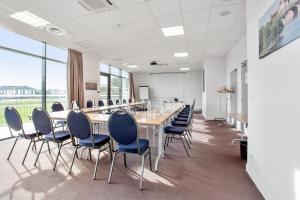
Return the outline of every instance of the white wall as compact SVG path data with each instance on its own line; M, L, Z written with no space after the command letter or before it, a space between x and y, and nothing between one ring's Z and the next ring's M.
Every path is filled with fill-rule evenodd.
M259 59L259 43L258 24L259 20L272 4L274 0L249 0L247 3L247 45L249 96L249 139L248 143L249 149L247 170L258 187L267 200L300 200L300 129L299 125L300 101L300 58L299 54L300 50L300 38L293 42L262 59Z
M221 99L221 117L225 118L225 110L226 112L225 105L225 95L217 92L221 87L225 86L226 81L225 74L225 59L222 57L215 57L217 58L212 58L208 59L205 61L203 66L205 74L205 91L202 96L203 100L202 99L203 105L203 113L204 117L208 120L212 120L220 117L220 97Z
M138 86L149 86L150 90L150 100L153 102L158 101L163 98L167 100L170 98L178 97L180 101L181 99L187 104L191 104L195 97L195 109L198 110L202 109L202 75L200 71L195 72L179 73L153 74L145 73L135 73L134 78L136 89L136 97L139 98L138 90Z
M242 70L241 63L242 63L247 60L247 48L246 33L245 35L240 38L240 39L229 52L226 56L225 58L226 68L226 83L227 87L230 87L230 73L235 69L237 69L238 78L237 85L237 100L238 98L237 105L237 112L241 114L242 108L242 103L241 101L242 97L242 93L241 68ZM228 113L232 112L231 111L229 98L230 96L229 94L227 95L228 99Z

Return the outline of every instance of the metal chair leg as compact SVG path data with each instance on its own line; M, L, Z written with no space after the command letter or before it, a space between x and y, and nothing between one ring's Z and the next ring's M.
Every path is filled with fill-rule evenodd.
M165 138L164 147L164 151L166 148L166 146L168 138L168 133Z
M16 137L16 139L11 149L8 157L7 156L7 160L9 160L11 155L13 151L17 141L19 138L20 137Z
M188 157L190 157L187 149L181 136L180 138L181 140L183 145Z
M151 154L151 150L149 146L149 157L150 169L152 172L152 163Z
M76 155L77 155L77 159L78 158L77 151L78 148L76 146L74 153L72 161L69 172L70 175L72 171L72 169Z
M34 165L35 167L38 160L40 154L44 143L46 142L44 141L43 140L39 151L35 161Z
M126 153L122 154L124 155L124 166L127 168Z
M142 190L143 179L144 169L144 163L145 157L146 156L142 155L142 166L141 173L140 182L139 189Z
M112 161L110 170L109 174L108 183L111 183L111 179L113 168L116 155L116 152L114 152Z
M49 142L47 140L48 151L51 156L51 152Z
M55 171L58 159L59 158L62 145L63 144L58 143L58 148L59 146L58 151L58 152L55 162L53 169L53 171Z
M28 152L33 141L31 140L26 151L25 155L23 159L22 164L23 165L27 156Z
M94 172L93 176L93 180L97 179L96 178L96 175L98 167L99 160L101 149L100 147L97 155L97 160L96 160Z
M112 162L112 150L110 142L109 144L109 151L111 160Z
M167 148L169 146L170 138L171 138L173 137L169 134L167 142Z
M186 142L189 149L191 149L188 141L184 133L183 136Z

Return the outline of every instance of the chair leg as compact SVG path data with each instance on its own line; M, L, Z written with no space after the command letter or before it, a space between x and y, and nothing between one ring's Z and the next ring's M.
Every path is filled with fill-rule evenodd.
M77 159L78 158L77 151L78 148L76 146L74 153L72 161L69 172L70 175L72 171L72 169L76 155L77 155Z
M116 155L116 152L114 152L113 155L113 157L110 170L109 174L108 183L111 183L111 179L113 168Z
M186 142L189 149L191 149L188 141L184 133L183 136Z
M167 148L169 146L170 138L173 137L169 134L167 142Z
M144 163L145 157L146 156L142 155L142 166L141 173L140 182L139 189L142 190L143 179L144 169Z
M42 141L42 143L39 151L35 161L34 165L35 167L38 160L40 154L43 146L45 142L46 141Z
M152 172L152 163L151 154L151 150L149 146L149 157L150 169Z
M127 168L126 153L123 154L124 158L124 166Z
M34 138L33 141L34 145L32 146L32 150L37 151L36 144L36 142Z
M92 157L91 150L89 147L88 150L89 160L92 161Z
M188 157L190 157L187 149L182 138L182 135L180 138L182 142L183 145Z
M96 160L94 172L93 176L93 180L97 179L96 178L96 175L98 167L99 160L101 149L100 147L97 155L97 160Z
M53 171L55 171L58 160L58 158L59 158L62 145L63 144L58 143L58 152L55 162L53 169Z
M49 142L47 140L48 151L51 156L51 152Z
M26 151L25 155L23 159L22 164L23 165L27 156L28 152L33 141L31 140Z
M187 131L186 132L187 139L188 139L190 144L192 144L191 140L191 136L189 135Z
M9 160L11 155L13 151L17 141L19 138L20 137L16 137L15 141L13 145L7 158L7 160Z
M166 148L166 146L168 138L169 135L167 134L165 138L164 147L164 151Z
M110 142L109 143L109 151L111 160L112 162L112 150Z

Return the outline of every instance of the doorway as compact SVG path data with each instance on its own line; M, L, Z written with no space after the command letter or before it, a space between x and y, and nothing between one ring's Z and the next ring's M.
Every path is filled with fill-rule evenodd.
M230 93L230 113L237 113L237 69L234 69L230 74L230 89L234 92Z
M241 72L242 88L242 95L241 99L242 107L242 113L246 115L248 114L248 84L247 73L248 75L247 70L247 61L246 61L242 63Z

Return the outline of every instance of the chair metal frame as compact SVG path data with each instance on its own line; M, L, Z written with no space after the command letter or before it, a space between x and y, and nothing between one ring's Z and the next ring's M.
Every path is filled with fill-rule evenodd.
M61 127L62 127L63 130L65 130L65 122L61 123L58 123L58 122L54 120L53 122L54 124L54 129ZM51 107L52 112L58 112L58 111L54 111L53 109L53 105L56 104L60 104L61 105L63 109L59 111L63 111L64 111L64 107L63 106L60 102L56 101L58 102L54 102Z
M144 163L146 156L150 155L149 156L150 169L152 172L152 167L151 152L150 144L147 150L145 150L142 154L141 152L139 144L139 133L138 124L136 120L132 114L126 111L122 110L118 111L114 111L117 113L127 113L133 120L136 126L137 135L136 140L138 148L138 153L132 153L128 152L124 153L122 152L124 156L124 165L127 169L126 154L126 153L135 154L135 155L137 154L142 157L142 161L141 166L142 166L140 179L139 188L141 191L142 189L143 181L144 167ZM111 165L108 180L109 185L111 182L112 173L115 160L115 159L119 152L120 153L118 150L113 148L113 157ZM109 118L108 123L109 124L112 119L111 118L112 114ZM114 139L111 135L111 141L113 145L113 142ZM109 130L109 125L108 127ZM110 129L109 132L110 134Z
M94 130L92 126L92 124L88 115L81 110L75 110L77 111L72 111L69 113L67 118L69 118L69 116L71 113L72 112L81 112L87 119L89 123L90 129L90 135L92 139L93 149L98 149L98 152L93 175L93 181L94 179L95 181L98 168L98 166L100 154L102 152L108 148L109 148L109 151L111 159L112 161L112 150L110 142L103 144L105 145L95 146L94 141L94 139L92 135ZM70 130L71 139L73 147L75 148L73 156L72 161L69 172L70 175L72 173L72 169L75 159L76 155L78 158L78 152L77 152L81 147L86 148L85 146L81 146L78 141L78 140L79 139L72 135L72 133ZM91 147L88 147L89 151L90 158L91 160ZM104 148L102 148L102 147L107 144L109 144ZM68 127L69 125L69 121L67 121Z

